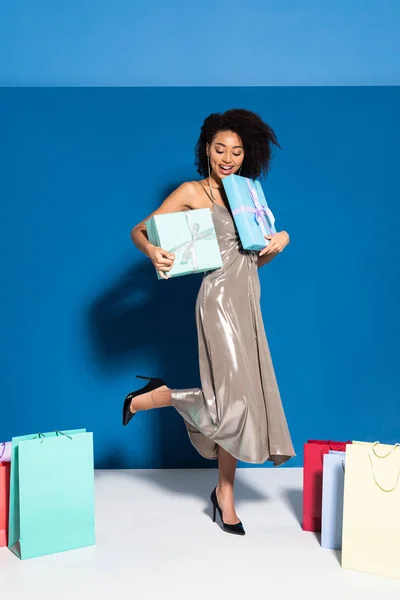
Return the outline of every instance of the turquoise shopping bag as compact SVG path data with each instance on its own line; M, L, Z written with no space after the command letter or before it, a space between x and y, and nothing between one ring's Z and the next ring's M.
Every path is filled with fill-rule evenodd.
M13 438L10 483L9 530L8 546L21 560L88 546L95 545L94 489L93 433L87 433L85 429L22 436Z

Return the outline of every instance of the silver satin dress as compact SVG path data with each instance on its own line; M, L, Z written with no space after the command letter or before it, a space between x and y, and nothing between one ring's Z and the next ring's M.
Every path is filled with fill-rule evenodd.
M191 442L200 454L207 459L216 459L219 445L237 459L249 463L260 464L270 460L277 467L295 455L275 375L260 308L260 286L258 274L258 252L243 251L230 211L223 206L213 202L212 214L223 262L223 267L204 274L196 304L200 376L202 388L172 390L172 404L184 419Z

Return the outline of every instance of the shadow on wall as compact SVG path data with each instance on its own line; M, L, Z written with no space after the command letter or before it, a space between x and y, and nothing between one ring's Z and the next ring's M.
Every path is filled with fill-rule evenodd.
M199 387L200 383L198 364L198 345L195 318L195 305L202 274L173 278L167 281L158 280L151 262L147 258L134 264L107 290L100 295L92 304L89 311L89 325L94 345L95 357L101 369L108 371L125 364L147 363L146 372L138 374L162 377L170 388ZM190 443L183 420L173 408L152 411L151 427L156 427L157 433L154 438L158 447L151 450L153 468L169 468L216 467L216 462L203 459ZM117 451L101 461L96 468L139 468L139 465L127 464L124 453ZM132 373L132 389L136 389L147 383L133 378L137 373ZM156 365L153 369L152 362Z

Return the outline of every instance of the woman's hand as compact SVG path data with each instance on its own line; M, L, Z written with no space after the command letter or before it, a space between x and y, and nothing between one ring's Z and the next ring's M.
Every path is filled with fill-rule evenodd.
M159 247L153 246L148 253L148 255L153 264L155 268L163 279L169 279L168 271L170 271L174 265L175 255Z
M269 244L259 253L259 257L260 256L271 254L277 254L283 251L285 247L289 244L290 240L288 233L285 231L280 232L269 236L264 236L266 240L269 240Z

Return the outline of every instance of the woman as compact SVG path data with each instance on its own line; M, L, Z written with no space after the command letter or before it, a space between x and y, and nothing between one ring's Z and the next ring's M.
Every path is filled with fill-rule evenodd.
M147 386L126 396L123 409L123 425L127 424L138 411L172 405L183 417L192 443L201 455L210 459L218 458L219 481L211 496L214 512L218 511L225 531L241 535L246 533L236 513L234 502L234 478L238 459L250 463L263 463L269 459L276 467L295 455L282 405L264 329L260 307L260 287L257 269L274 259L289 244L289 235L283 231L267 237L269 244L259 253L242 249L222 183L223 178L234 173L255 179L268 172L273 144L279 146L274 131L254 113L240 108L220 114L211 114L204 122L196 148L197 171L204 179L184 183L173 192L152 215L204 208L211 209L223 262L223 267L204 274L196 305L196 316L202 389L169 389L162 379L149 378ZM147 238L145 225L142 221L132 230L131 237L136 247L149 257L155 267L166 280L174 262L174 254L151 244Z

